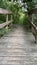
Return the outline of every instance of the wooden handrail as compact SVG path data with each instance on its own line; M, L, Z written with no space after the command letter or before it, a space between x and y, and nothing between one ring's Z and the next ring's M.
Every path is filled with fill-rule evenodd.
M35 42L37 43L37 28L35 24L31 22L30 23L32 32L35 38Z
M8 21L6 22L5 22L1 24L0 25L0 29L4 28L5 27L11 23L13 21Z

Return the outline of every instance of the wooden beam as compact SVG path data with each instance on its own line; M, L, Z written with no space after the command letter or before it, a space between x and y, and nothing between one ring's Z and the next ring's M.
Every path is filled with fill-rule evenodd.
M11 22L12 20L12 14L11 16Z
M8 20L8 13L6 16L6 23Z

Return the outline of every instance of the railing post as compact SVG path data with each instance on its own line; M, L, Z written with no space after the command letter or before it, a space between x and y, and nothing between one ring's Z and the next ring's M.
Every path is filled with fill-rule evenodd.
M6 16L6 22L8 22L8 13ZM8 29L8 25L7 24L6 29Z
M37 34L35 38L35 43L37 43Z
M36 26L36 32L35 41L37 44L37 28Z
M8 13L6 16L6 23L8 20Z
M12 25L12 14L11 16L11 27Z
M12 21L12 14L11 16L11 23Z
M31 24L32 34L33 32L33 26ZM32 21L31 21L33 24L33 13L32 16Z
M32 14L32 24L33 22L34 14Z

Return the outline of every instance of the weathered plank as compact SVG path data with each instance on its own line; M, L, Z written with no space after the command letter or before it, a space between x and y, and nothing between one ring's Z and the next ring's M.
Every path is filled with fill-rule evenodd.
M0 41L0 65L37 65L37 45L35 43L34 38L31 32L30 31L26 31L26 29L22 27L17 25L18 26L12 27L12 30L8 33L4 35L5 36L1 38Z

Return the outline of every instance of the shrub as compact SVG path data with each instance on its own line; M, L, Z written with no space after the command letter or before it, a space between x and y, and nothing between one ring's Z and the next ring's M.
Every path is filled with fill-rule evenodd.
M0 14L0 23L6 22L6 15Z

